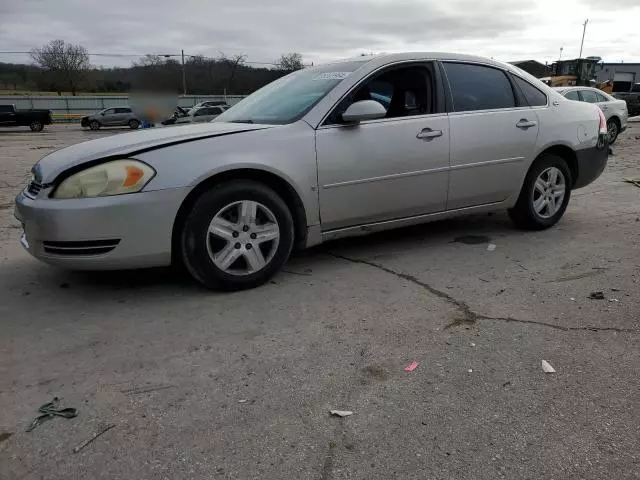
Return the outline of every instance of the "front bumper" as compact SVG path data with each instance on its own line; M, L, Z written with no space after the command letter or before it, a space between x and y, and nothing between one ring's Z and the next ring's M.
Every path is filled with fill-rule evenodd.
M89 125L89 118L87 117L82 117L81 120L81 127L88 127Z
M609 149L608 136L602 133L599 138L596 146L576 151L577 167L577 177L574 181L573 188L575 189L583 187L591 183L600 176L607 164Z
M171 243L173 224L180 205L188 193L188 188L144 192L106 197L59 200L48 198L43 191L35 198L23 192L17 195L14 214L23 225L24 235L21 241L24 248L35 257L47 263L71 269L94 270L138 268L169 265L171 261Z

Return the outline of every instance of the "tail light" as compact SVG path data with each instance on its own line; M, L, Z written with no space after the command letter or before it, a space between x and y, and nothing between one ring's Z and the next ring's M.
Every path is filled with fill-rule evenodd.
M606 134L608 133L605 116L601 109L598 106L597 110L599 118L599 133L602 134Z

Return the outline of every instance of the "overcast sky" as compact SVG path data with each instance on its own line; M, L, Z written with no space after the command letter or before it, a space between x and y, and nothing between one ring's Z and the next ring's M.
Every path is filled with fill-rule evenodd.
M578 57L583 21L589 17L583 56L600 56L606 61L640 62L640 0L364 0L23 0L0 0L0 51L27 51L57 38L85 46L90 53L139 54L187 53L209 56L247 54L248 61L273 62L284 52L301 52L306 63L319 63L360 54L405 51L449 51L482 55L506 61L532 59L551 62L558 58L560 47L564 47L563 58ZM94 65L129 65L133 58L91 56ZM0 54L0 62L28 62L28 55Z

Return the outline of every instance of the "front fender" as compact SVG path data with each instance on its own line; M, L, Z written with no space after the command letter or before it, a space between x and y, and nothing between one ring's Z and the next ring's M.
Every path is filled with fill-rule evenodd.
M158 149L137 155L134 157L150 164L157 173L153 180L145 187L145 191L158 190L170 188L194 187L207 179L224 172L241 169L250 169L268 172L282 178L294 189L304 204L308 226L319 224L319 213L317 183L317 172L314 130L304 122L297 122L293 124L260 130L248 131L220 137L199 140Z

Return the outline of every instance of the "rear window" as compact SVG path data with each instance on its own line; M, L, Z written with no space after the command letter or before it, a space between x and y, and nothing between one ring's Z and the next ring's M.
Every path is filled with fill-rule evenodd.
M565 98L576 101L580 101L580 98L577 91L575 90L573 90L568 92L564 95L565 97Z
M513 76L516 84L524 96L527 102L531 107L540 106L545 106L547 103L547 98L545 94L537 88L532 85L524 80L516 76Z
M582 90L580 93L582 97L582 100L589 103L597 103L600 101L597 94L595 92L588 90Z
M506 75L502 70L482 65L459 63L444 63L445 69L452 93L455 112L511 108L515 107L515 99L512 87Z

